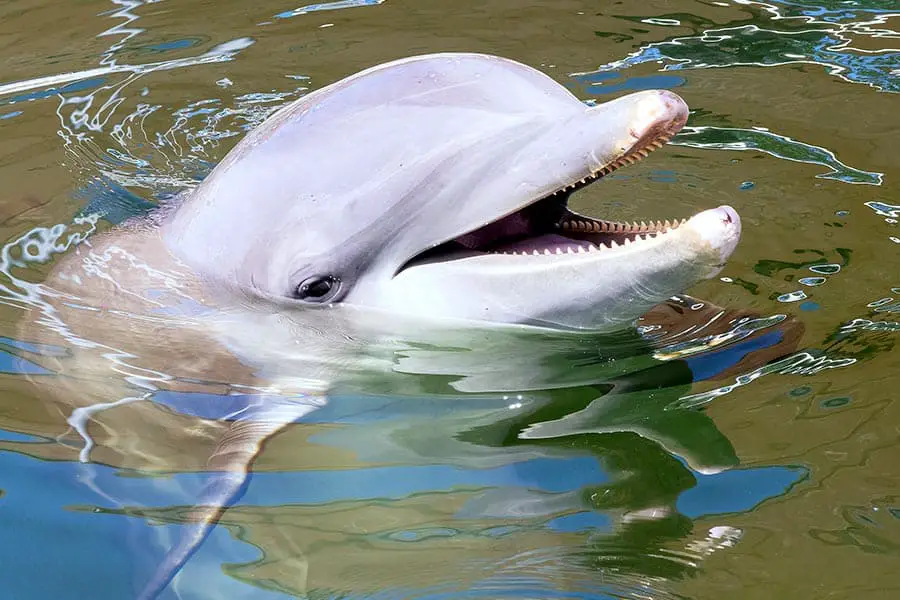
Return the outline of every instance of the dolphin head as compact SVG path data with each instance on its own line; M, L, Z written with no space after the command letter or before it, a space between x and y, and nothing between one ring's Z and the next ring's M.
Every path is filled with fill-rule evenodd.
M277 112L240 142L163 224L163 236L171 251L208 280L280 302L300 306L349 303L417 315L594 329L622 325L658 302L717 272L734 249L740 234L740 219L729 206L709 210L681 223L626 224L579 215L566 208L569 194L661 146L685 124L689 109L677 95L667 91L643 91L589 108L543 73L510 60L475 54L439 54L410 58L375 67L316 91Z

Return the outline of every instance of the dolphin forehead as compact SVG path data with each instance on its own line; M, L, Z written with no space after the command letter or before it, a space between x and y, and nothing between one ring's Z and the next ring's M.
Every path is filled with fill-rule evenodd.
M312 116L308 111L320 113L314 118L329 119L386 105L430 107L459 107L500 113L506 115L515 113L560 115L583 109L582 103L554 80L542 72L512 60L490 55L459 53L447 53L410 57L369 68L310 94L296 102L257 129L249 139L280 127L301 107L302 114L308 118Z
M278 161L279 166L290 166L316 176L300 181L295 172L280 174L279 188L288 180L295 181L307 189L323 186L330 190L343 183L356 185L358 181L382 173L384 168L402 168L407 160L396 160L395 154L409 160L427 152L449 153L447 149L526 122L560 121L583 112L585 105L546 74L518 62L489 55L447 53L407 58L374 67L322 88L286 106L249 133L201 185L198 192L215 185L220 196L226 186L251 179L260 184L259 162ZM343 178L328 177L329 171L340 171Z

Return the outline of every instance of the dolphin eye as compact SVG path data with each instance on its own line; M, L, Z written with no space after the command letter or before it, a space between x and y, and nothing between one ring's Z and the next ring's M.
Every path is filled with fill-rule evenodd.
M296 289L295 294L297 298L305 301L321 303L326 302L335 297L340 288L340 278L330 276L313 276L306 279L299 284Z

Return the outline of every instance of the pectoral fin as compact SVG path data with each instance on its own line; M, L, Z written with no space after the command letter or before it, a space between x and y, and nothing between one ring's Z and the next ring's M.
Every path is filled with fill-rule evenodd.
M259 397L257 402L233 416L241 420L230 420L208 464L211 478L198 497L193 515L193 523L182 526L175 542L150 580L138 596L138 600L151 600L165 589L207 537L213 527L226 509L241 498L249 482L251 466L269 439L298 419L325 404L321 398L301 398L295 399Z

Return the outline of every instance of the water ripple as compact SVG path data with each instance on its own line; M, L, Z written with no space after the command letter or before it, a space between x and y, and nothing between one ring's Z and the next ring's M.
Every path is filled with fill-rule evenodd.
M300 7L293 10L282 12L275 15L276 19L286 19L315 12L328 11L348 8L377 5L381 4L386 0L339 0L334 2L330 2L313 4Z
M683 396L677 401L669 405L666 410L684 409L695 408L706 404L718 397L730 393L736 389L746 385L763 376L771 374L794 375L814 375L825 370L849 366L858 361L853 357L832 358L824 354L803 351L736 377L734 383L716 388L705 392Z
M778 158L797 162L820 165L831 169L827 173L819 174L817 178L832 179L852 184L882 185L883 173L866 171L853 168L838 160L833 152L824 148L798 141L789 137L758 129L731 128L708 126L685 127L670 143L697 148L744 151L756 150Z
M216 46L209 51L195 57L140 64L113 64L86 70L58 74L0 85L0 96L15 94L12 98L0 100L0 105L9 104L71 92L78 91L81 86L75 86L74 82L91 82L91 87L98 86L105 82L105 76L120 73L125 73L138 76L153 72L227 61L232 60L236 54L254 43L252 39L246 37L234 39ZM99 122L87 122L96 128ZM26 93L31 90L42 90L35 93Z
M800 20L801 30L785 30L767 29L755 24L746 24L706 30L698 35L676 37L660 42L650 43L624 58L602 65L594 71L578 74L580 78L590 79L598 74L625 69L648 62L663 62L662 71L743 66L768 67L796 64L815 64L825 67L828 73L851 83L861 83L885 92L900 92L900 81L896 76L900 59L900 47L884 47L877 50L863 50L853 44L860 38L880 41L900 38L900 34L883 26L893 13L878 14L863 22L849 9L824 20L805 14L786 15L774 4L744 0L734 0L739 4L761 8L774 20ZM839 22L850 18L855 20L847 23Z

